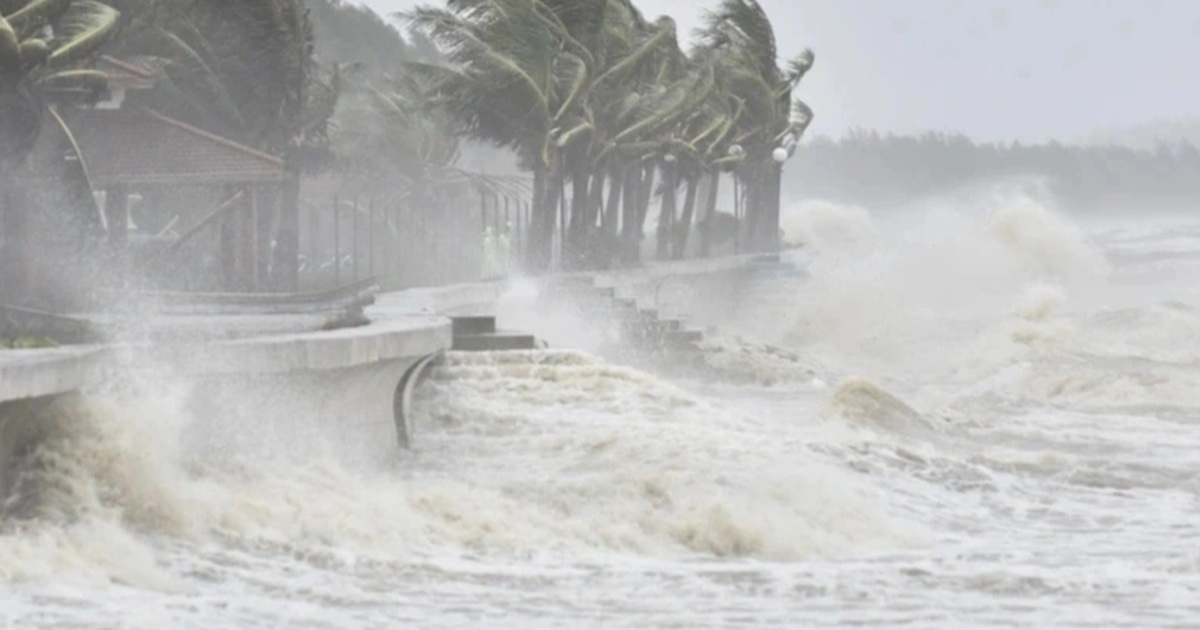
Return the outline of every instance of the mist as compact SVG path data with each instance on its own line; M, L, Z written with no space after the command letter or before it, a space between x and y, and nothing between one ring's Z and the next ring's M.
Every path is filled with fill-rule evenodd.
M1200 91L1187 72L1200 62L1200 4L1182 1L884 0L0 0L0 628L437 628L1188 627L1197 617L1200 468Z
M1067 142L1124 138L1122 128L1192 119L1200 88L1179 79L1181 69L1200 64L1200 47L1194 42L1200 20L1200 7L1186 0L1131 2L1029 0L1003 1L925 0L891 3L874 0L760 0L763 7L778 25L780 54L786 59L807 46L819 51L821 60L805 83L806 96L819 114L812 135L839 138L855 129L910 135L931 131L962 133L978 142ZM707 3L684 0L648 0L638 4L647 16L668 15L676 20L682 40L700 25ZM363 3L386 16L415 6L410 0L369 0ZM391 20L404 30L403 21Z

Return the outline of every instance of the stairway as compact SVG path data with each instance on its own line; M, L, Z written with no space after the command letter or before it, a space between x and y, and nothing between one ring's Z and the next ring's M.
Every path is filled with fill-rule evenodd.
M661 312L609 287L597 286L591 276L572 276L556 279L544 285L542 295L549 303L568 304L578 311L581 320L609 342L603 354L612 355L619 359L640 362L666 363L676 365L689 365L702 360L700 345L705 337L702 331L689 328L684 320Z
M662 311L645 301L623 293L622 289L609 286L598 286L594 276L581 274L555 278L542 284L541 291L547 307L571 305L585 326L591 327L603 337L614 341L603 354L622 361L647 362L673 370L705 367L706 334L683 317ZM753 325L767 329L781 326L790 321L790 311L808 278L805 262L788 253L756 257L746 266L750 272L738 297L739 301L754 312Z
M452 344L450 350L466 352L488 352L538 349L539 345L535 337L531 334L508 331L497 331L495 317L491 316L465 316L463 317L452 317Z

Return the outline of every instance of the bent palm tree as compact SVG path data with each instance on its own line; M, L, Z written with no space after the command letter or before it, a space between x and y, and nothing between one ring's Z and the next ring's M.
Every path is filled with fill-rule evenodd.
M580 97L586 81L587 63L579 50L568 50L563 28L539 0L449 0L447 10L423 7L402 15L416 31L425 32L442 47L451 65L408 64L407 70L425 75L434 82L441 106L449 112L459 134L515 150L523 165L534 174L531 227L527 264L533 270L545 270L551 261L553 233L561 192L561 162L555 140L556 130L562 130Z
M91 0L11 0L0 5L0 152L0 158L10 162L24 158L32 149L40 129L45 106L66 102L78 102L97 99L107 90L104 73L85 68L85 64L110 35L117 22L118 12L107 5Z
M71 139L70 132L52 108L60 104L80 103L98 100L107 90L105 75L87 67L88 62L114 31L119 13L109 6L92 0L9 0L0 4L0 233L3 237L3 248L0 252L0 285L9 296L22 296L28 292L33 267L29 258L28 211L25 193L14 174L33 150L47 115Z
M737 119L737 131L732 141L744 150L744 157L736 172L745 185L751 249L756 250L775 250L778 245L778 234L782 164L794 151L796 144L812 121L812 109L799 100L793 101L793 93L814 63L814 54L806 49L784 69L779 68L774 30L768 17L756 0L724 0L716 10L708 14L702 34L702 46L717 57L731 93L744 105Z

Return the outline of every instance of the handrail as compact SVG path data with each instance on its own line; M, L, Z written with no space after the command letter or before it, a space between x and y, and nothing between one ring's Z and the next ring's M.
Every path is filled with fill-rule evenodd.
M125 295L134 300L147 300L155 306L154 310L164 313L209 314L236 314L240 315L317 313L364 307L373 303L380 288L375 278L369 278L352 284L324 291L304 293L203 293L181 292L141 292Z

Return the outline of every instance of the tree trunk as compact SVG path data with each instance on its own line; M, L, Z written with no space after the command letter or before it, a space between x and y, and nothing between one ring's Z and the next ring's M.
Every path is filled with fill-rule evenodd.
M559 170L556 165L557 159L551 159L551 165L538 165L534 170L534 195L531 221L531 231L528 248L529 270L534 273L544 272L549 269L553 254L553 241L561 188Z
M544 225L547 221L546 213L547 189L548 174L545 165L535 165L533 169L533 181L530 216L524 256L524 264L527 270L534 273L544 270L547 264L549 244L544 234L546 229Z
M625 175L622 205L622 219L620 247L620 260L624 263L637 263L637 247L639 219L638 215L640 195L644 173L642 168L630 168Z
M633 239L630 245L630 262L636 263L641 260L641 244L644 238L645 230L645 223L648 217L648 209L653 193L657 170L656 165L649 165L643 168L643 176L640 181L637 199L637 220L631 231Z
M671 251L677 212L678 164L669 162L663 169L663 190L656 234L657 239L656 248L656 259L661 260L667 260L673 257Z
M602 170L593 175L591 180L585 220L585 238L587 256L585 262L588 269L595 269L600 265L603 257L603 231L598 227L598 222L602 220L602 210L604 206L604 187L606 176Z
M282 185L277 240L274 256L273 275L275 288L280 291L298 291L299 287L300 211L299 205L300 189L300 178L298 173L289 171ZM318 258L314 255L311 265L318 265ZM315 239L317 234L312 234L309 239Z
M677 260L684 258L694 218L698 194L698 189L702 176L693 175L688 177L683 212L675 231L675 240L673 258Z
M562 256L564 266L569 269L578 269L584 267L587 256L587 234L588 206L590 198L590 192L589 188L590 178L587 171L587 164L585 159L573 158L571 162L572 196L569 222L568 237L563 245Z
M605 234L610 240L615 238L618 233L618 227L620 220L619 215L624 188L625 174L615 170L609 174L609 191L601 222L601 226Z
M713 172L707 176L709 184L705 201L704 216L701 222L700 239L700 257L709 257L716 224L716 210L719 194L721 172Z

